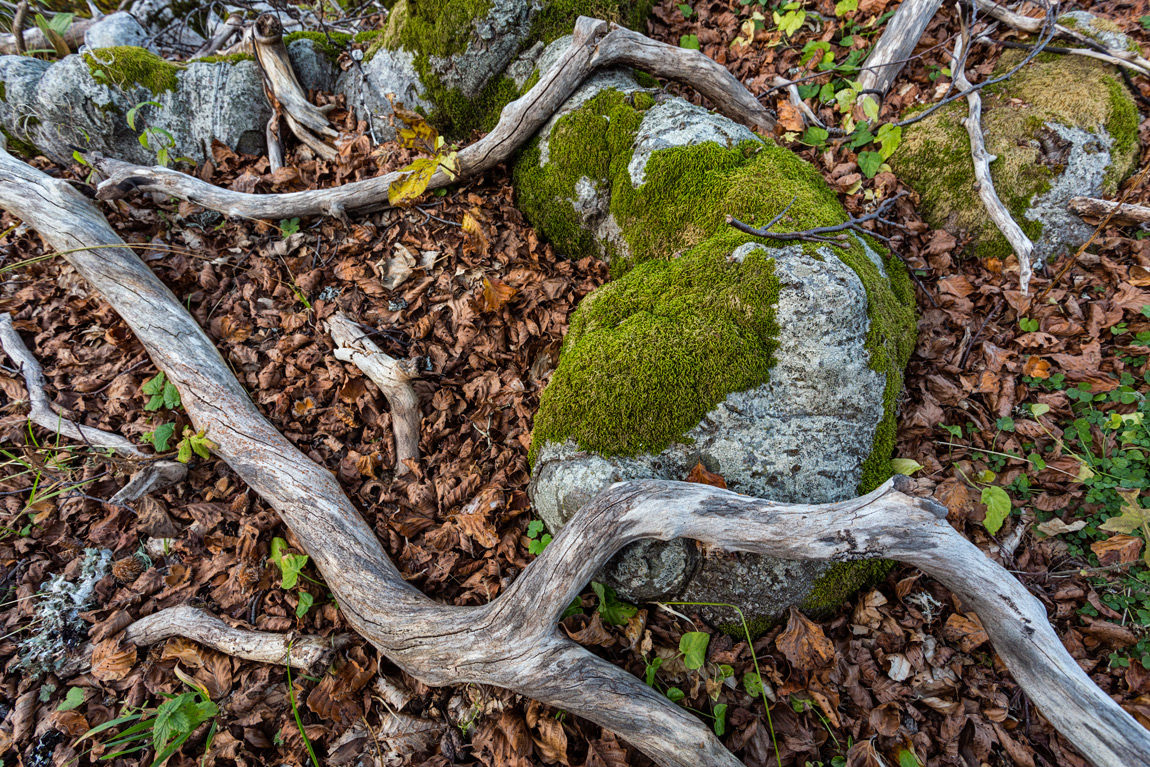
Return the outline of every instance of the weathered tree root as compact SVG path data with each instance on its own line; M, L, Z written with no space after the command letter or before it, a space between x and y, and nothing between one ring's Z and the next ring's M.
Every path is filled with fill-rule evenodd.
M65 418L54 410L45 392L46 383L41 366L26 346L15 329L10 314L0 314L0 346L24 377L29 396L29 420L37 425L54 433L97 449L110 449L130 459L147 460L151 458L130 441L119 435L91 427L84 426ZM183 481L188 467L184 464L167 460L157 460L146 464L132 476L128 483L110 499L110 503L121 504L137 499L149 492Z
M319 671L326 668L337 649L346 644L350 637L344 636L328 639L308 635L301 636L236 628L203 610L187 606L180 606L161 610L134 622L125 629L123 638L130 643L141 646L152 645L173 637L183 637L231 656L247 660L278 665L288 664L303 671Z
M1112 222L1122 224L1136 224L1141 225L1150 223L1150 207L1132 204L1087 197L1072 197L1068 205L1069 209L1080 216L1100 219L1109 218Z
M739 765L706 725L639 680L559 634L555 622L585 584L621 547L640 539L691 538L717 548L758 553L786 559L846 560L885 556L915 565L947 586L978 614L995 648L1025 692L1049 721L1099 767L1150 764L1150 734L1091 681L1060 643L1039 603L1020 583L947 524L942 506L907 494L901 477L859 499L827 505L780 504L697 484L648 480L615 484L578 513L535 561L494 602L478 607L452 607L433 602L405 581L330 472L305 457L258 412L211 342L164 284L126 247L88 199L67 184L0 152L0 205L33 226L126 321L159 366L180 389L188 416L217 443L216 453L277 511L323 574L349 623L393 662L427 684L484 683L504 687L608 727L664 766Z
M422 419L418 398L410 382L418 376L413 362L395 360L381 350L370 338L364 329L339 311L327 320L328 330L337 345L335 355L337 359L354 364L378 386L388 401L392 415L392 426L395 437L395 472L397 476L411 472L408 461L415 463L419 461L420 424Z
M981 126L982 104L979 91L973 88L965 74L963 51L968 49L971 43L969 30L964 23L962 33L956 38L954 51L951 57L952 80L961 92L966 92L969 114L962 122L969 136L975 179L975 188L990 218L1006 239L1018 259L1020 288L1023 294L1027 294L1032 275L1033 243L1013 218L997 194L992 177L990 165L997 158L987 151Z
M64 40L71 50L78 50L84 43L84 36L88 30L99 18L76 18L63 35ZM26 50L41 50L55 48L51 42L38 27L22 29L22 44ZM15 34L11 33L0 34L0 54L21 54Z
M293 134L319 156L330 162L338 158L338 152L319 136L335 138L338 134L331 126L325 114L308 101L306 92L296 77L287 49L283 42L283 26L275 15L263 14L244 32L243 49L254 54L263 76L265 93L273 109L273 116L268 128L269 155L273 171L282 166L282 148L279 143L280 132L274 125L281 117Z
M865 93L871 92L883 98L909 59L927 26L942 4L942 0L904 0L888 23L880 39L871 50L864 63L865 69L858 78L860 92Z
M713 103L718 110L763 132L773 132L775 120L751 93L721 65L696 51L673 47L600 20L580 16L575 26L573 42L557 64L527 93L505 107L493 132L457 153L461 178L475 177L510 159L556 112L581 83L597 69L623 65L641 68L649 73L689 85ZM347 212L375 210L388 207L388 188L405 174L396 172L330 189L278 194L248 194L220 188L183 173L160 167L143 167L108 158L94 160L105 179L98 187L98 199L118 199L135 190L161 192L234 217L268 219L314 215L343 215ZM458 179L439 170L426 188L433 190L455 183Z

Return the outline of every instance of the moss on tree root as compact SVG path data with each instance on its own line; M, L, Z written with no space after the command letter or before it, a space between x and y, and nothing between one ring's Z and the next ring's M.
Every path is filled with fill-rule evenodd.
M770 251L755 250L739 264L726 259L740 245L752 241L776 247L779 243L745 235L725 224L727 214L761 224L795 200L782 225L795 230L842 223L848 216L817 170L789 151L770 143L748 141L731 148L709 143L654 152L647 161L643 185L634 187L628 168L643 113L655 103L649 94L606 90L558 120L548 139L548 164L540 166L542 151L538 139L524 151L514 170L519 207L545 236L570 257L609 257L614 280L587 297L574 312L556 370L536 413L530 461L544 444L572 440L582 448L608 457L659 452L684 436L727 395L767 383L777 346L775 311L779 288ZM901 261L879 249L886 276L858 244L829 250L857 273L867 293L870 323L866 343L872 368L885 376L884 411L857 490L867 492L889 478L897 400L916 334L913 289ZM886 575L891 563L875 561L837 564L816 582L803 608L833 610L854 590ZM601 246L570 202L589 190L609 197L609 212L619 228L617 242Z
M996 191L1015 220L1033 241L1042 234L1042 224L1024 216L1035 196L1047 192L1059 168L1043 164L1039 138L1049 122L1096 131L1104 128L1114 139L1104 192L1112 192L1133 167L1138 156L1138 113L1131 97L1106 64L1081 57L1041 53L1035 62L1003 83L985 88L983 125L988 151L998 158L990 164ZM961 121L968 115L966 102L959 100L905 130L901 148L890 159L894 171L920 194L920 210L931 226L972 233L976 239L975 253L980 257L1006 257L1013 250L989 218L975 190L969 137ZM1021 55L1009 50L999 64L1000 73L1014 67Z

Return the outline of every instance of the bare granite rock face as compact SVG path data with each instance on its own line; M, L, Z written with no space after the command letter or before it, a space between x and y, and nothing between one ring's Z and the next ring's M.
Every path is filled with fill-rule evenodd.
M155 53L159 53L152 43L148 32L133 15L127 12L118 12L107 15L95 23L85 32L84 43L91 49L124 46L132 46L145 48Z

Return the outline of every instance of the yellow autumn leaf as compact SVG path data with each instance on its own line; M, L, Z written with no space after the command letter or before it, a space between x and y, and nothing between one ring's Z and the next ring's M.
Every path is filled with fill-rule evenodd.
M404 175L389 186L389 201L391 205L399 207L409 207L423 194L439 166L437 158L425 158L417 159L403 169Z

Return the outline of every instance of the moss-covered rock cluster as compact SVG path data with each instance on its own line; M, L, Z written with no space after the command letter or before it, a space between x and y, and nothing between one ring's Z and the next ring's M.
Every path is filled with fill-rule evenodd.
M604 87L601 81L573 97L570 108L543 131L516 163L515 181L520 207L558 249L573 257L593 255L609 260L614 281L587 297L573 315L555 373L542 396L533 431L533 498L539 514L555 529L605 485L638 476L682 479L697 462L718 473L737 491L782 500L837 500L871 488L888 477L896 401L915 336L912 290L900 261L857 239L836 247L785 245L744 235L726 224L726 216L763 223L794 201L780 226L797 229L841 223L847 215L817 171L787 150L759 139L742 127L677 99L631 87ZM886 565L866 563L827 567L742 555L733 559L699 559L690 543L643 544L620 555L608 573L617 588L635 598L738 603L749 615L766 621L790 604L831 608ZM732 615L713 609L712 617L726 621Z
M1085 57L1041 53L1034 62L1000 85L983 90L983 126L988 151L997 158L990 166L996 189L1010 213L1036 245L1036 255L1043 260L1078 246L1092 230L1065 208L1070 196L1111 194L1137 163L1139 118L1134 101L1112 67ZM978 256L1003 258L1012 252L1007 242L988 217L975 189L969 137L961 121L967 116L967 104L961 99L905 129L903 143L890 160L894 171L921 195L920 211L931 225L974 237ZM1006 72L1022 59L1019 51L1005 53L998 69Z

